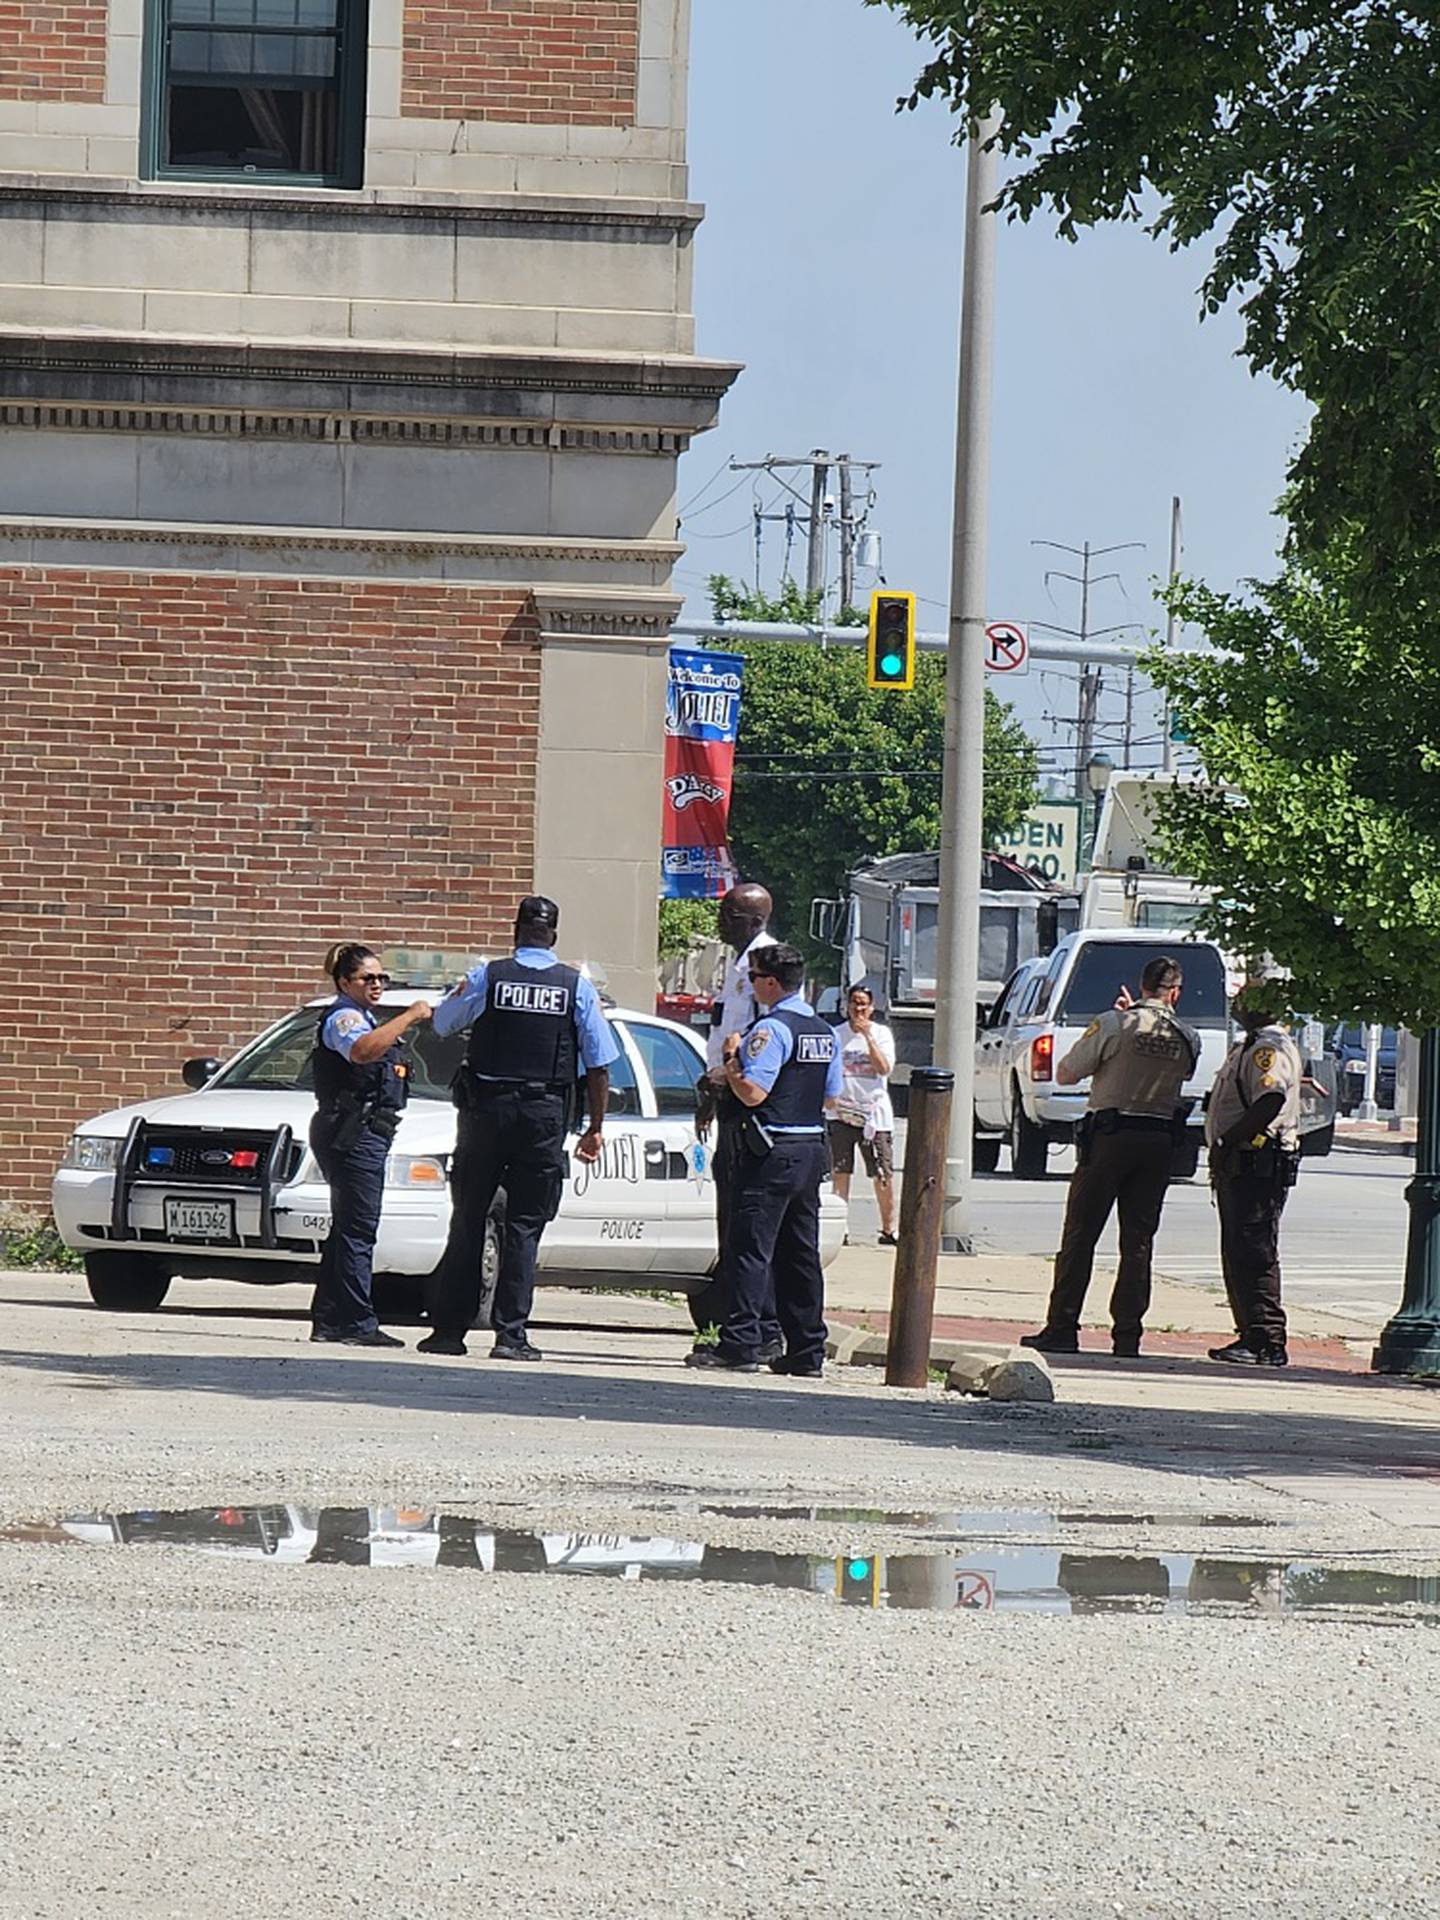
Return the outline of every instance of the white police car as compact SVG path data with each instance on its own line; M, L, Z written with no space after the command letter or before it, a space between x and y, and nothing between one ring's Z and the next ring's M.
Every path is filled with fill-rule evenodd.
M193 1091L100 1114L77 1129L51 1187L54 1218L64 1243L84 1255L91 1297L102 1307L131 1311L158 1308L173 1277L221 1277L268 1283L311 1279L330 1223L329 1191L307 1143L314 1106L309 1060L324 997L280 1020L223 1066L212 1060L187 1061L182 1076ZM690 1029L651 1015L607 1009L621 1053L613 1064L602 1159L592 1167L572 1157L559 1215L546 1230L540 1254L540 1284L663 1288L686 1293L699 1326L715 1315L715 1291L707 1276L716 1250L709 1148L695 1134L695 1083L704 1066L704 1048ZM447 1176L456 1133L448 1086L466 1046L464 1033L442 1039L426 1024L410 1031L411 1097L393 1145L374 1261L377 1303L382 1313L414 1311L445 1247L450 1211ZM828 1263L844 1240L845 1209L827 1187L822 1206L822 1255ZM487 1322L498 1255L498 1213L491 1218L481 1319ZM387 990L381 1006L395 1010L420 996L416 989Z

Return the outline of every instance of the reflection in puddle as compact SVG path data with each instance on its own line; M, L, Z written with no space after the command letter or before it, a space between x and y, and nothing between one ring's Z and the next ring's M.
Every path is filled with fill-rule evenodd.
M1440 1622L1440 1579L1294 1562L1076 1552L1033 1542L1009 1545L986 1536L943 1552L808 1554L722 1547L679 1538L522 1530L423 1509L276 1506L75 1515L52 1527L0 1528L0 1541L33 1543L40 1540L128 1546L160 1544L287 1564L460 1568L489 1573L553 1573L704 1582L811 1591L844 1605L912 1610L966 1610L1079 1615L1120 1612L1160 1614L1294 1614L1319 1609L1415 1608L1420 1618ZM977 1519L976 1534L994 1536L996 1515L907 1516L919 1524ZM807 1520L859 1518L861 1511L804 1509ZM754 1514L783 1511L715 1507L709 1511Z

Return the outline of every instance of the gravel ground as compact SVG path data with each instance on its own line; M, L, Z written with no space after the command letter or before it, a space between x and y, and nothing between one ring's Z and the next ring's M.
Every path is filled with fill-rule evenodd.
M1440 1914L1432 1813L1440 1768L1433 1728L1440 1629L1406 1618L929 1613L843 1609L821 1594L675 1582L245 1561L174 1549L64 1545L0 1541L0 1917L36 1920L460 1915L494 1902L521 1916L908 1914L1186 1920ZM534 1372L307 1349L286 1306L232 1288L179 1293L176 1311L147 1319L100 1316L75 1305L73 1283L3 1276L6 1344L0 1355L0 1520L249 1502L419 1506L563 1530L634 1531L817 1554L917 1544L930 1512L990 1512L1004 1541L999 1509L1058 1509L1101 1517L1033 1536L1076 1551L1201 1553L1435 1571L1433 1395L1261 1399L1242 1381L1215 1407L1142 1404L1121 1378L1065 1381L1056 1407L1003 1409L934 1394L889 1395L874 1379L714 1381L683 1375L675 1337L655 1331L557 1332ZM1300 1496L1264 1484L1275 1459L1315 1473ZM799 1519L703 1512L727 1501L802 1508ZM822 1505L921 1516L831 1521ZM1370 1485L1410 1505L1381 1519Z

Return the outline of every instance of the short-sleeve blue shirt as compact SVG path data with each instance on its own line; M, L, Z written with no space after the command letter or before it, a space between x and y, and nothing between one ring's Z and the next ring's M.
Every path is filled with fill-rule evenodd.
M592 982L582 973L577 982L575 1014L581 1060L586 1070L606 1067L619 1056L619 1048ZM488 963L482 962L434 1010L433 1027L441 1037L469 1026L484 1011L488 1000ZM515 950L514 959L522 965L542 972L560 964L552 950L521 947Z
M779 1073L794 1051L794 1036L787 1024L762 1014L745 1036L741 1050L741 1067L745 1078L769 1093ZM843 1084L843 1064L838 1046L827 1067L825 1094L827 1100L837 1097ZM813 1008L797 993L784 997L770 1011L791 1013L814 1017ZM790 1133L816 1133L822 1129L775 1126L771 1131Z
M373 1029L379 1024L370 1010L355 1003L350 1003L342 1007L337 1007L324 1021L321 1032L321 1043L349 1061L356 1041L365 1032Z

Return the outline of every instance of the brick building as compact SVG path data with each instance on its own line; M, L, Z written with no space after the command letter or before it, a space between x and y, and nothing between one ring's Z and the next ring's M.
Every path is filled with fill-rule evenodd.
M688 0L4 0L0 28L0 941L14 1012L0 1041L0 1199L39 1200L66 1133L85 1111L164 1089L185 1056L223 1051L317 986L317 960L332 937L470 952L498 948L516 895L536 883L563 902L565 953L600 965L621 999L652 995L665 647L674 609L674 466L691 435L710 426L735 368L694 358L684 126Z

